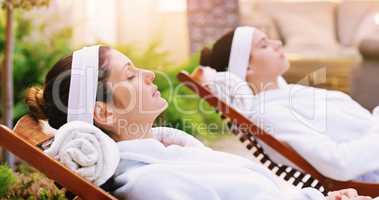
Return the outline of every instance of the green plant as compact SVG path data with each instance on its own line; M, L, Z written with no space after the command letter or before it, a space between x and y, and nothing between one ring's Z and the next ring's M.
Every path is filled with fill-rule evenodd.
M4 194L0 198L1 199L8 199L17 200L21 199L40 200L66 200L65 193L65 189L61 190L56 187L53 181L49 179L34 169L27 165L23 164L17 168L16 172L12 172L11 169L7 168L8 172L8 176L12 176L14 180L10 186L6 189Z
M225 132L225 125L213 108L208 105L204 100L200 98L189 89L179 82L176 77L179 72L183 70L191 73L195 68L199 66L199 53L195 53L188 62L179 67L166 72L172 81L172 88L161 87L163 97L169 100L169 106L163 114L163 121L175 127L194 135L199 136L204 139L211 139ZM160 86L159 81L159 75L158 78L158 86ZM171 90L174 89L174 92Z
M38 7L47 6L50 2L50 0L3 0L3 2L10 2L13 6L15 8L19 8L23 9L28 10L32 9L34 7Z
M11 169L7 166L5 165L1 165L0 168L0 198L4 197L8 191L15 182L16 181L16 177L13 173Z
M14 88L14 106L13 110L14 118L14 123L23 115L28 111L24 103L24 94L26 89L32 85L41 85L47 72L56 61L71 51L70 42L72 34L71 28L67 27L53 34L47 39L42 35L40 39L30 39L31 32L39 29L42 34L44 28L44 24L38 27L34 26L29 18L24 17L20 12L17 12L15 18L15 41L16 43L14 51L14 66L13 70ZM3 34L0 34L0 55L3 55L4 51L5 38ZM4 18L0 17L0 33L5 31L5 25ZM0 12L0 16L4 16L1 10ZM2 56L0 56L0 60L4 60Z

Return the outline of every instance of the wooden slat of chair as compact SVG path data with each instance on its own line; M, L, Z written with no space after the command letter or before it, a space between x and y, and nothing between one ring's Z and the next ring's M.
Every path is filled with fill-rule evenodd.
M379 184L359 182L357 181L338 181L324 176L299 154L293 149L273 137L265 131L257 126L250 120L248 118L241 114L214 95L206 88L191 77L188 72L182 71L177 76L178 80L185 85L219 111L224 115L229 118L235 123L243 127L248 127L248 131L255 136L255 137L271 147L277 152L293 163L305 172L311 174L315 178L319 180L328 191L334 191L349 188L355 188L362 195L377 197L379 196Z
M64 186L67 190L77 194L82 200L116 200L116 198L104 191L102 189L86 180L64 166L57 161L47 155L40 149L37 146L52 136L42 132L42 129L38 121L35 121L31 116L23 116L15 127L15 132L3 125L0 125L0 145L20 158L28 163L35 168L43 173L49 178Z
M52 133L46 132L46 130L44 130L40 121L34 119L28 115L26 115L19 119L14 128L14 133L18 136L26 141L30 144L34 146L38 146L42 144L44 142L54 137Z

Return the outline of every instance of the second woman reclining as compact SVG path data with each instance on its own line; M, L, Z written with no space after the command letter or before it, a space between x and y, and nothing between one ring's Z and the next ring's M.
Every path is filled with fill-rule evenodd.
M217 41L211 50L207 48L203 49L200 63L204 66L193 73L193 77L209 87L211 91L236 108L259 126L265 129L279 140L288 144L325 176L341 181L356 180L361 180L369 182L379 182L379 109L371 113L356 102L349 96L341 92L322 89L294 84L284 84L281 75L289 69L289 63L285 56L281 42L267 38L265 33L253 27L240 27L235 30L226 34ZM274 161L289 165L294 165L263 144L266 151Z

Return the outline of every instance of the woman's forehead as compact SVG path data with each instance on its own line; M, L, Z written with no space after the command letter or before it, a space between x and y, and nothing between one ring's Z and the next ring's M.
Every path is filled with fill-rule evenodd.
M112 50L110 54L110 62L111 66L118 68L122 68L126 66L127 65L133 65L132 61L126 56L120 52L116 50Z
M253 44L254 46L258 46L261 42L267 39L267 37L265 33L263 31L256 29L256 30L254 34Z

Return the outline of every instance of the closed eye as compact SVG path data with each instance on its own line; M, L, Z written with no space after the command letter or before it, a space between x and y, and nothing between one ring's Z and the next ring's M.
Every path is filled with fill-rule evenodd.
M130 62L129 62L125 64L123 70L126 77L126 80L131 80L136 77L136 72L134 68L133 67Z
M129 76L128 75L127 80L131 80L136 77L134 74Z
M127 71L127 80L132 80L135 76L136 78L136 73L133 69L132 70L130 66Z
M263 48L267 48L268 47L267 40L264 40L264 42L262 42L261 47Z

